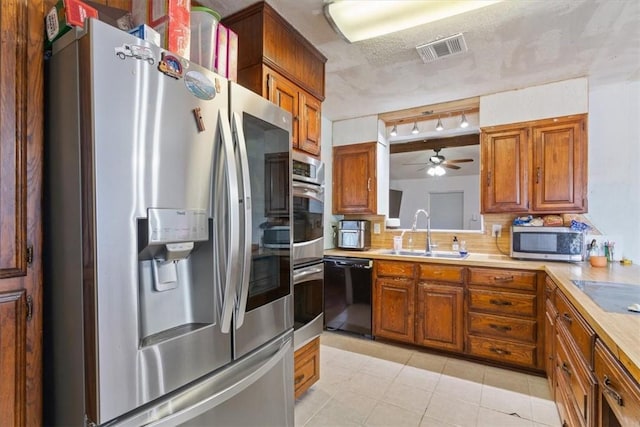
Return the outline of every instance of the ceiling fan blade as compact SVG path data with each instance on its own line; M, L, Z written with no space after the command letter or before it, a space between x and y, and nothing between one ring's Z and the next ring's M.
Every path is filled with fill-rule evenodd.
M420 163L408 163L402 164L403 166L418 165L426 165L429 163L427 162L424 162Z
M419 172L424 170L428 167L425 165L424 167L417 169L417 172Z
M461 167L456 165L448 164L442 164L441 166L451 169L461 169Z
M448 163L460 163L473 162L474 160L470 158L464 158L466 159L461 159L447 160Z

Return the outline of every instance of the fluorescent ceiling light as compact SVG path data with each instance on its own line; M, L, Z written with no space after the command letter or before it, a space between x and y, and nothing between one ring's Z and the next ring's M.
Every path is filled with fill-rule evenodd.
M370 0L338 0L324 6L325 15L335 30L351 43L376 37L446 18L481 8L502 1L499 0Z

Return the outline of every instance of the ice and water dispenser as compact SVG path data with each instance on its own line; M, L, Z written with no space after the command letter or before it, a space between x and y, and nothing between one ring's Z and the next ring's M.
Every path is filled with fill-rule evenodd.
M139 309L142 345L148 345L198 328L214 322L211 306L213 300L212 233L208 212L201 210L160 209L149 208L147 218L138 220Z

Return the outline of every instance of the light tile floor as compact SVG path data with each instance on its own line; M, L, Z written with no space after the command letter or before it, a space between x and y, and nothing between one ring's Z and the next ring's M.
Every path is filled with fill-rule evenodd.
M350 426L400 426L525 427L560 426L560 421L545 378L520 373L429 353L415 348L363 339L352 335L326 331L321 336L320 359L321 363L320 380L295 403L295 426L300 427L329 426L333 427Z

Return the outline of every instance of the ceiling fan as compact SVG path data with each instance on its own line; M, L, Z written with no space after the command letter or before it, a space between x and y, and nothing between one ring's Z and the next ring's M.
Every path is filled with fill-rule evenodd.
M425 168L430 165L443 167L451 169L458 169L462 168L455 163L462 163L471 162L474 160L470 158L448 160L442 155L440 154L441 148L434 149L435 154L429 157L428 162L416 163L408 163L402 165L424 165L424 168L419 169L421 170Z

